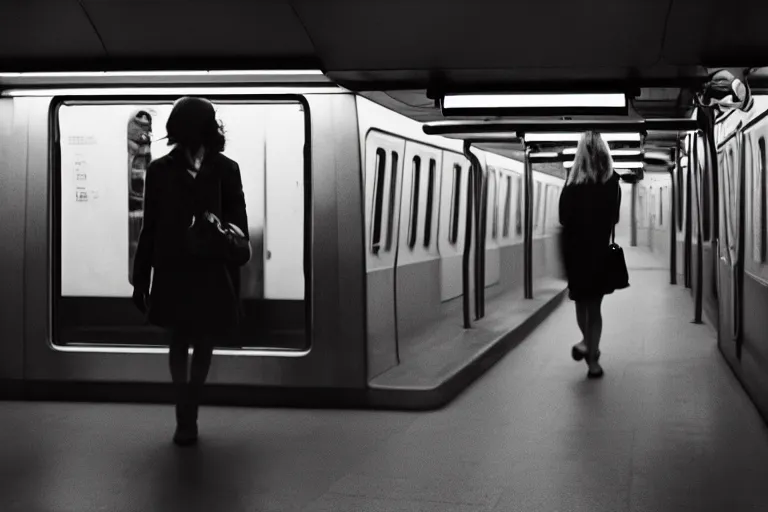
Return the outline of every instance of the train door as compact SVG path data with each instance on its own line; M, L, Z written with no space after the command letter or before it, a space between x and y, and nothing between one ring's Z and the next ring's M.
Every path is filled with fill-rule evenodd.
M397 332L399 346L403 349L403 340L420 328L430 324L440 311L440 259L437 249L437 219L440 176L439 170L442 163L442 150L407 140L405 144L398 235L399 239L395 263Z
M368 353L369 373L374 376L398 363L399 351L396 324L396 302L395 298L396 282L397 227L399 220L405 140L376 131L370 131L366 139L365 154L365 214L366 236L367 331L369 346L375 348Z
M469 162L463 155L445 151L443 155L439 217L439 250L441 258L441 300L446 301L461 296L463 291L462 284L462 261L466 223L467 190L468 176L470 166Z
M500 174L498 170L489 166L487 168L487 207L486 220L487 224L486 241L485 268L485 286L488 287L498 283L500 279L500 262L499 233L499 192Z
M722 345L738 339L740 320L739 289L741 260L740 247L741 232L740 197L742 167L740 163L739 153L740 141L738 135L731 138L720 151L718 173L721 186L719 197L719 207L718 282L719 294L721 298L719 312L719 338Z

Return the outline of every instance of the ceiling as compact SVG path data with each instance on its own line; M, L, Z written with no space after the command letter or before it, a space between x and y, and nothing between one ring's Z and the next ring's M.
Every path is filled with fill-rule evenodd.
M0 71L317 68L323 70L331 80L421 122L443 119L432 98L442 92L469 90L632 90L640 95L634 99L632 117L689 117L692 109L690 88L700 83L712 67L741 68L736 72L768 65L768 1L745 0L731 7L715 0L525 0L20 0L0 2Z

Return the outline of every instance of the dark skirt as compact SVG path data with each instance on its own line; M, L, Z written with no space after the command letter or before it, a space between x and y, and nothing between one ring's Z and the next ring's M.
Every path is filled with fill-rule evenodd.
M213 263L196 262L172 267L156 269L153 276L149 305L148 319L150 323L176 332L186 338L195 339L229 339L236 335L239 324L239 310L238 301L232 281L225 265Z
M574 301L586 301L598 299L609 293L607 289L605 271L608 246L590 245L581 248L577 251L565 251L564 259L569 291L569 298Z

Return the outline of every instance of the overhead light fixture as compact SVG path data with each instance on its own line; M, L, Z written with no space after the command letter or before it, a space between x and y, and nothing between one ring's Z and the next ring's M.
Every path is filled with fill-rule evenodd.
M531 153L530 156L532 158L541 158L539 159L548 158L557 158L559 157L559 153L555 152L538 152L536 153Z
M643 168L644 166L643 162L634 161L630 162L621 162L620 164L613 166L616 168L628 169L632 169ZM566 169L569 169L573 167L574 163L573 161L568 161L563 163L563 164Z
M577 142L581 139L582 133L526 133L525 138L526 142ZM640 133L604 133L601 134L604 141L609 142L640 142Z
M295 86L275 87L220 87L200 85L191 87L124 87L114 88L94 87L42 89L27 88L11 89L5 90L0 93L1 97L39 97L62 96L135 96L139 97L152 96L169 96L170 98L188 95L231 95L235 96L244 95L261 95L294 94L301 90L303 94L345 94L345 89L333 87L315 87L308 89L299 85Z
M641 150L638 149L634 150L620 149L610 150L611 156L638 156L641 154ZM571 147L563 149L562 153L566 155L575 155L577 151L577 147Z
M49 78L54 79L63 78L133 77L168 76L204 76L208 75L223 76L273 76L296 75L323 75L323 71L309 69L307 70L202 70L134 71L95 71L73 72L0 72L0 79L15 78Z
M680 166L683 167L687 167L689 163L689 160L687 156L683 156L680 160Z
M443 114L447 116L456 115L539 115L546 116L558 114L563 115L622 115L627 113L628 105L626 96L622 93L562 94L448 94L443 97L441 104Z

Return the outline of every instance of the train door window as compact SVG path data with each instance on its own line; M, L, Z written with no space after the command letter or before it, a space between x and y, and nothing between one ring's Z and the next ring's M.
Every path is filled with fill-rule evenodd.
M429 169L427 187L427 195L425 216L424 239L424 247L429 248L431 244L432 221L433 217L435 184L436 176L436 159L430 159L429 164Z
M516 219L516 236L522 236L522 227L523 217L522 213L523 195L523 181L522 177L518 176L517 179L516 209L515 217Z
M764 137L760 137L758 144L758 155L757 162L752 163L752 171L754 175L753 193L754 201L752 206L754 223L753 228L754 244L753 242L754 260L760 263L766 263L766 244L767 226L766 183L765 179L766 167L766 142Z
M454 164L453 169L453 178L452 201L449 231L449 242L453 245L457 244L458 237L460 208L462 168L459 164Z
M511 207L512 185L512 177L508 175L506 177L504 214L503 237L507 238L510 234L510 223Z
M171 151L165 139L165 125L173 105L172 99L144 99L108 100L85 97L59 104L53 117L60 137L54 144L58 168L54 168L55 190L53 211L55 287L53 343L60 345L167 346L163 331L146 325L143 316L135 310L131 298L134 283L133 262L144 217L144 183L147 164ZM239 163L253 256L240 270L240 291L245 315L239 337L218 346L293 349L307 349L305 286L305 208L307 196L304 184L307 170L305 130L307 113L300 103L287 101L277 103L255 100L213 100L215 112L226 128L226 155Z
M421 179L421 160L419 156L415 156L412 163L411 197L410 208L410 216L408 236L408 246L411 250L415 247L417 237L418 229L419 203L419 191Z
M374 187L374 205L372 233L371 240L371 249L374 254L378 254L380 250L384 196L386 179L386 151L379 147L376 151Z
M389 195L389 203L387 225L387 229L386 250L391 252L392 248L394 227L394 220L395 208L397 200L397 172L399 160L399 156L398 153L393 151L391 154L390 182Z
M534 230L538 229L540 219L540 215L541 195L541 184L538 182L534 182L534 200L533 204L534 216Z

